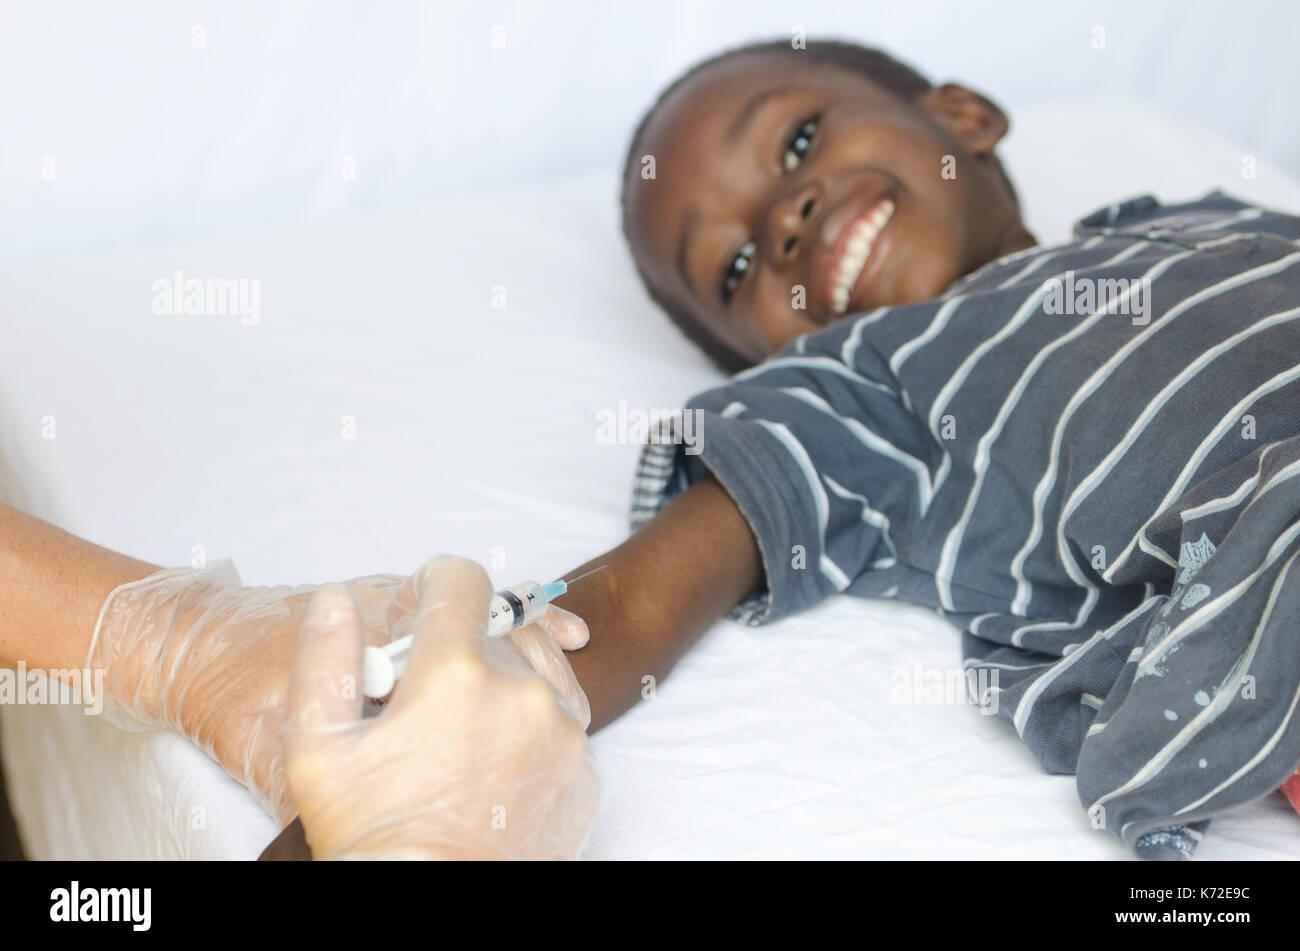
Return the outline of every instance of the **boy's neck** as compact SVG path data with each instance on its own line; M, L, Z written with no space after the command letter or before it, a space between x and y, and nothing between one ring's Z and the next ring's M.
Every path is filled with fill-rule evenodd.
M1003 231L998 244L999 248L991 259L992 260L1038 245L1037 239L1029 232L1017 215L1009 223Z

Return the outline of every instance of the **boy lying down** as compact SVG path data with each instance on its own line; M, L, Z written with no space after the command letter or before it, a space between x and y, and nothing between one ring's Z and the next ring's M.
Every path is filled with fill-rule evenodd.
M1009 120L987 99L954 83L936 86L881 52L835 42L759 44L713 58L676 81L646 115L628 151L623 198L625 235L647 289L681 329L734 377L686 404L705 413L690 455L670 429L645 448L634 483L631 538L570 574L610 564L570 593L565 605L588 623L591 642L569 656L597 729L636 703L646 673L660 678L719 616L764 625L836 594L904 599L933 607L961 630L966 665L994 684L979 700L1012 724L1047 771L1074 774L1088 814L1146 858L1188 857L1212 815L1278 788L1300 764L1300 219L1216 195L1170 208L1141 196L1083 217L1071 243L1044 249L1023 226L1015 194L994 153ZM666 587L674 597L642 599L638 592Z

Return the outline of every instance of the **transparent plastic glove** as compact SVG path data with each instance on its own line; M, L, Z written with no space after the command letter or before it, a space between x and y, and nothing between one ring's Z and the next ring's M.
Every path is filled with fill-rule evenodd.
M582 727L558 692L535 673L510 641L485 636L490 586L481 566L461 559L443 558L429 561L402 588L405 623L415 636L405 674L379 715L362 719L362 609L351 590L331 587L313 597L292 671L285 743L288 780L314 858L545 859L576 858L585 844L598 800L599 782Z
M104 670L105 714L123 728L164 727L183 733L253 792L283 824L294 816L285 778L282 739L289 673L301 624L315 586L243 587L232 563L222 560L203 570L172 568L115 589L104 602L88 655L87 668ZM394 574L358 578L345 584L357 599L370 644L387 641L387 609L402 579Z
M589 727L591 718L589 702L564 653L585 647L589 639L589 630L583 618L552 604L540 620L510 633L508 637L537 673L545 677L567 702L584 730Z

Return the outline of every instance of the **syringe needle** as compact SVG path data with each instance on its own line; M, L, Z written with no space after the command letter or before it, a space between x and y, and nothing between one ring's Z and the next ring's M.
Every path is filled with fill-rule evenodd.
M590 576L609 567L608 563L599 566L584 573L573 579L565 581L566 587L571 586L578 581Z

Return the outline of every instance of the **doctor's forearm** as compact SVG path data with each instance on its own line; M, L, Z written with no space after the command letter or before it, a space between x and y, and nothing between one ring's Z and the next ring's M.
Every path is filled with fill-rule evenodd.
M0 667L15 669L21 660L29 669L78 669L85 663L90 642L102 604L115 587L158 571L157 567L85 541L39 519L0 503Z

